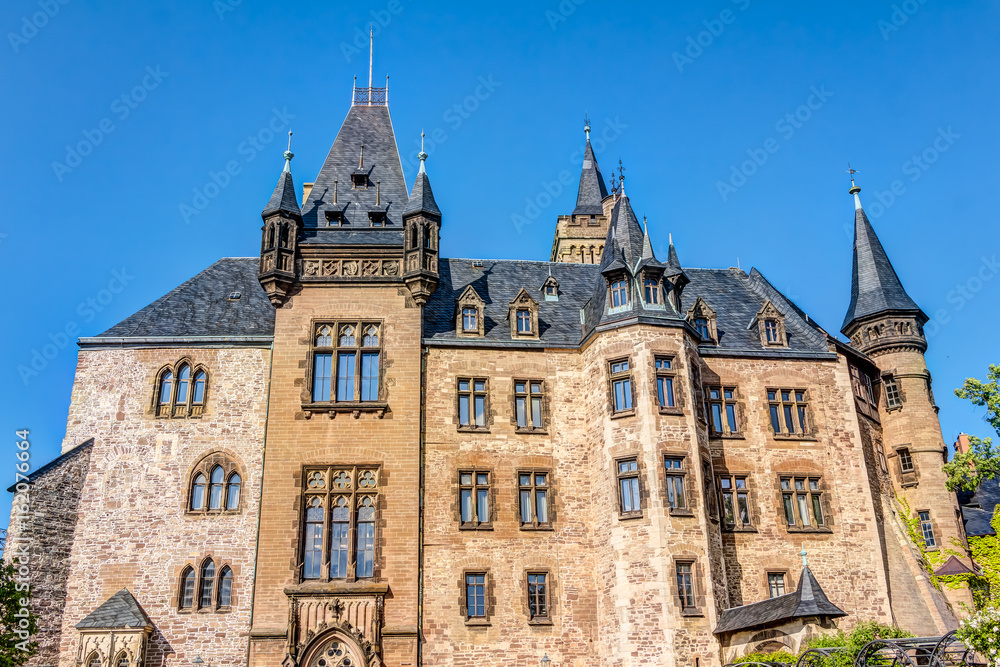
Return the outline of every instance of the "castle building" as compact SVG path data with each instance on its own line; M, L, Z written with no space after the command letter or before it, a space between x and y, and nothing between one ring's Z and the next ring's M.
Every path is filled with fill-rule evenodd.
M921 554L963 540L956 499L945 490L941 465L946 454L924 358L926 317L905 291L861 206L856 185L853 294L839 342L756 271L684 267L671 239L667 258L656 258L650 230L636 219L623 177L608 190L587 135L576 208L558 219L550 261L442 258L438 242L453 224L433 195L424 152L412 188L404 178L384 89L359 87L325 162L300 202L291 176L291 151L262 215L260 257L224 258L104 333L82 339L62 455L32 475L31 513L12 515L7 550L30 552L40 651L28 664L95 667L167 666L340 667L495 664L534 666L546 655L555 665L654 665L719 667L752 650L800 649L809 637L871 619L932 636L953 629L963 593L933 587Z

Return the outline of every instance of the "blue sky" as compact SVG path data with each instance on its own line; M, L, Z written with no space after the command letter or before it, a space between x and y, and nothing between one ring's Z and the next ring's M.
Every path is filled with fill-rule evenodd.
M421 128L428 133L428 169L443 216L443 256L548 259L556 217L573 209L584 113L589 114L604 175L622 159L630 198L662 254L671 231L684 265L702 267L755 266L831 333L838 330L849 301L853 210L845 168L856 167L866 209L909 293L933 319L928 359L947 443L960 431L989 434L981 413L953 396L952 389L1000 360L997 342L1000 238L995 208L998 144L1000 6L989 3L924 1L851 3L814 3L725 0L695 3L564 1L505 3L216 1L115 3L99 0L13 0L0 7L3 152L0 173L8 203L0 228L0 254L5 280L0 429L11 442L17 429L30 428L35 467L59 454L77 354L70 336L102 332L223 256L255 256L259 245L260 213L279 175L288 126L293 130L295 184L313 180L347 111L353 75L367 79L367 25L376 22L375 81L390 73L390 109L410 185ZM13 447L9 449L0 475L13 480Z

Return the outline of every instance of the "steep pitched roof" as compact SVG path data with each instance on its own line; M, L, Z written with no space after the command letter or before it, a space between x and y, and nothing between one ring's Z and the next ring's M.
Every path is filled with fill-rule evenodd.
M413 213L423 212L440 217L441 212L434 198L429 179L423 168L423 162L421 168L416 177L410 197L406 206L403 211L402 215L407 215Z
M669 278L680 276L678 284L686 285L689 281L683 270L674 245L671 233L668 237L668 255L664 275Z
M257 277L259 258L223 258L160 298L96 337L81 339L81 344L106 344L109 339L129 339L153 337L224 337L273 336L275 311ZM240 292L240 298L231 302L228 298L232 292Z
M150 627L152 623L130 592L126 589L122 589L96 609L75 626L77 629L96 628L137 628Z
M633 211L627 196L622 195L615 205L613 210L600 266L602 272L615 260L621 260L630 270L635 267L642 254L643 232Z
M286 161L286 168L280 175L274 191L268 203L262 211L262 216L265 217L275 212L282 211L299 217L301 213L294 187L291 173L287 166Z
M923 316L922 311L906 292L866 215L856 194L856 204L855 215L855 234L853 260L851 301L841 329L844 333L854 321L878 313L888 311L914 311Z
M934 576L946 576L966 574L974 574L973 570L966 565L954 555L951 555L945 563L934 572Z
M829 600L807 565L803 568L798 588L795 592L748 605L727 609L723 611L714 633L721 634L811 616L840 617L848 615Z
M974 492L958 492L958 499L966 534L971 536L993 535L995 532L991 524L995 510L1000 501L1000 479L985 480Z
M376 228L369 239L380 244L389 232L394 243L402 244L401 215L409 199L388 107L355 105L350 108L311 191L302 208L303 221L305 228L319 228L317 233L307 235L303 243L342 243L341 235L354 233L353 240L364 243L370 237L355 232L371 229L368 214L376 205L376 181L380 181L379 192L381 203L386 209L387 224L393 231ZM358 170L362 144L364 148L363 170L368 174L369 187L352 189L352 174ZM341 211L344 221L344 227L327 228L326 211ZM333 203L336 180L337 202Z
M603 211L602 200L609 195L590 142L589 134L586 142L576 205L571 215L602 215Z

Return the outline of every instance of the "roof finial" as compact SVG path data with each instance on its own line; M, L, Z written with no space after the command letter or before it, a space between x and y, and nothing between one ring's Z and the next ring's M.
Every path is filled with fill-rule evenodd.
M369 83L368 88L371 89L372 87L373 54L373 22L370 25L370 49L369 72ZM369 106L371 106L371 97L369 92Z
M612 169L611 182L613 195L617 195L618 192L617 175Z
M360 146L360 150L359 165L358 169L361 170L363 169L363 161L364 145L363 142Z
M418 173L425 173L425 161L428 156L424 149L424 140L425 134L423 130L421 132L421 149L417 156L420 161L419 169Z
M586 137L586 140L589 144L590 140L590 136L591 126L589 118L585 112L585 125L584 129Z
M380 206L380 180L375 181L377 185L376 192L376 206Z
M803 568L804 568L808 567L807 558L807 552L804 547L804 544L800 553L803 563Z
M672 232L668 232L668 245L671 246L673 245L672 234Z
M284 172L290 172L290 161L294 156L290 148L291 137L292 135L292 131L288 131L288 147L283 156L286 162L285 161Z
M858 194L861 190L861 188L855 184L854 178L854 174L859 172L851 167L849 162L847 173L849 173L851 180L851 187L848 192L854 196L855 200L856 209L860 209L862 208Z
M625 169L621 159L619 159L619 178L621 193L622 196L625 196L625 185L624 187L625 178L624 173Z
M648 228L647 219L645 215L644 216L643 221L644 235L648 237Z

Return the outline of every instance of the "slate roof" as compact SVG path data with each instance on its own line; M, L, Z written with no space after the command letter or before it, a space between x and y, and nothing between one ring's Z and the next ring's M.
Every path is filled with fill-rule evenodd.
M274 327L274 309L258 280L259 258L223 258L149 305L97 336L83 341L99 343L101 339L120 338L167 337L195 336L204 337L255 336L272 336ZM229 301L228 296L235 291L241 292L240 300Z
M271 214L278 211L283 211L297 216L301 213L294 187L293 180L286 160L286 168L280 175L274 191L268 203L262 211L262 216L266 217Z
M429 179L423 168L423 163L421 163L421 168L416 177L411 195L405 208L402 215L421 212L428 213L440 217L441 213L434 198Z
M604 212L602 202L608 195L607 189L591 146L588 135L586 143L576 205L571 215L603 215Z
M60 465L64 462L91 448L94 443L94 439L90 438L54 459L48 463L36 469L27 475L27 480L21 480L32 483L50 470ZM16 482L6 489L11 493L15 492L18 483Z
M381 204L386 207L388 225L401 230L401 215L409 199L388 108L387 106L351 106L308 197L301 208L305 228L325 227L327 223L326 210L339 210L343 212L346 227L370 228L368 213L376 204L376 180L381 182L379 188ZM364 147L364 171L368 173L369 185L366 189L353 189L351 176L358 168L362 143ZM340 242L326 240L327 234L307 236L304 242ZM337 204L333 202L335 180L337 180ZM335 237L340 228L325 229ZM402 244L402 234L400 230L397 235Z
M126 589L122 589L110 598L76 625L76 629L97 628L140 628L152 626L152 623L130 592Z
M966 534L972 536L992 535L994 532L991 523L996 507L1000 502L1000 479L986 480L975 492L958 492L958 499Z
M905 291L888 257L858 200L856 198L855 221L855 234L853 260L851 301L842 326L841 331L845 333L852 322L874 314L886 311L915 311L926 319L921 310Z
M828 600L826 595L807 566L803 568L798 588L795 592L758 602L724 610L714 633L719 634L738 631L810 616L841 617L848 615Z

